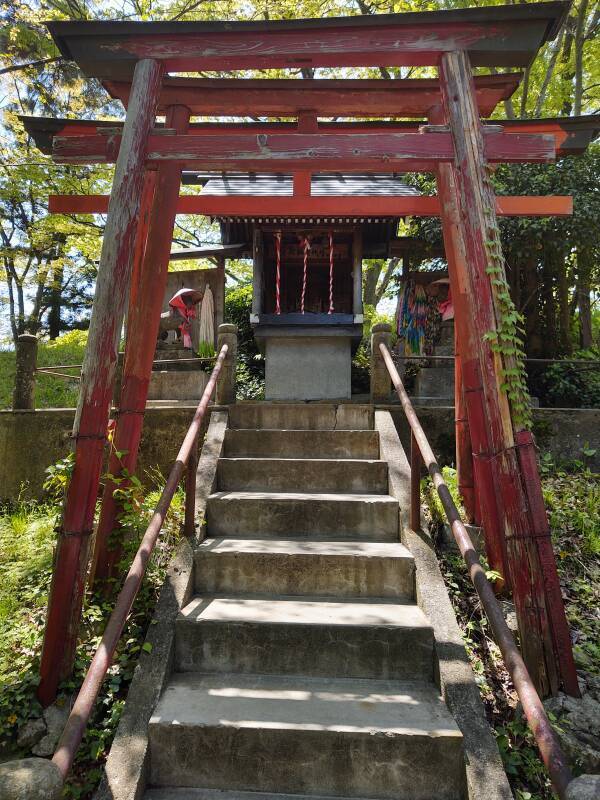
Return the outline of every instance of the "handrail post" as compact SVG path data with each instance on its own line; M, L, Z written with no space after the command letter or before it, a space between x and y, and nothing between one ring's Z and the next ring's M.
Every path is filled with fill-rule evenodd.
M228 347L227 355L217 382L215 402L218 405L228 405L236 403L236 378L237 356L237 338L238 330L236 325L227 323L219 325L218 331L217 352L219 352L225 343Z
M384 344L389 349L391 342L391 326L386 323L376 323L371 330L371 364L370 389L371 403L389 402L391 393L391 380L380 351L380 344Z
M183 532L187 538L192 538L195 533L195 515L196 505L195 501L196 491L196 473L198 461L196 450L197 445L192 450L186 464L185 497L185 508Z
M18 336L16 351L16 368L13 395L13 410L33 410L35 406L35 374L37 363L38 338L34 335L25 333Z
M421 528L421 503L420 484L423 461L417 441L413 432L411 430L410 467L410 529L418 532Z

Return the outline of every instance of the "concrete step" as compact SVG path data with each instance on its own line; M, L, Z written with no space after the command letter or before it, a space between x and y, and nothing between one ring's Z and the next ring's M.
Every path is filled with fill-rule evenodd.
M266 403L238 403L229 408L229 424L231 428L256 429L300 429L323 430L358 429L373 429L373 411L369 405L320 403Z
M330 598L296 597L218 597L200 594L181 610L176 623L176 669L180 671L274 673L328 677L409 680L433 680L433 632L423 612L415 605L380 599L334 601Z
M198 547L195 556L195 587L197 592L234 594L253 593L296 595L312 594L339 597L390 597L408 601L414 598L415 567L413 557L402 544L394 543L260 539L242 539L222 538L205 540Z
M386 495L316 493L235 492L216 492L209 496L207 504L208 535L212 537L225 536L244 536L252 538L271 536L279 538L286 536L317 536L344 539L357 537L375 541L398 541L398 503L393 497Z
M218 789L165 787L147 789L143 796L143 800L346 800L340 797L317 795L286 794L240 791L230 791ZM353 798L353 800L366 800L366 798Z
M379 460L360 460L269 458L220 458L218 464L218 486L220 490L269 491L347 492L369 494L388 494L388 471L386 462Z
M143 796L143 800L346 800L340 797L317 795L286 794L240 791L230 791L218 789L165 787L147 789ZM366 800L366 798L353 798L353 800Z
M379 681L316 679L297 677L189 673L172 677L149 724L150 785L253 791L378 798L391 800L460 800L463 781L462 735L431 684Z
M228 457L244 457L303 458L366 459L379 459L379 433L372 430L335 430L317 431L307 430L237 429L227 429L224 444L224 455Z

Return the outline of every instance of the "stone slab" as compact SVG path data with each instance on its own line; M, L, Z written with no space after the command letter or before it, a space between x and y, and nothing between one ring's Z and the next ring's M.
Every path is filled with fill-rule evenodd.
M424 683L404 684L399 682L321 679L297 677L242 675L201 675L192 673L174 676L163 695L149 726L152 749L150 782L156 786L200 786L219 789L377 797L387 800L460 800L463 775L461 734L440 700L435 689Z
M174 401L187 400L198 403L210 377L210 373L200 369L192 370L154 370L151 375L148 392L148 400L170 400Z
M264 428L282 430L348 430L373 429L373 408L366 404L299 403L239 403L230 408L230 427L235 428Z
M307 337L280 337L272 336L264 340L265 352L265 396L267 400L306 400L351 399L351 363L352 337L331 336Z
M406 548L398 543L393 543L259 539L207 539L196 549L195 564L195 585L197 591L219 593L269 593L291 595L318 594L324 596L347 597L393 597L403 600L412 600L414 595L414 561Z
M379 442L377 432L369 430L283 430L260 429L235 430L229 429L226 434L224 450L226 457L258 457L364 459L377 459L379 455Z
M388 494L387 464L380 460L357 460L274 458L220 458L218 468L218 486L221 491L237 490L252 491L276 491L341 492L372 494Z
M415 381L415 391L414 393L417 403L419 398L448 398L452 403L454 399L454 368L442 366L420 368Z
M285 536L315 536L338 538L350 538L357 537L377 541L398 541L398 505L394 498L384 495L315 493L234 492L216 492L209 497L207 505L208 536L245 536L253 538L272 535L278 538Z
M332 796L291 794L235 791L229 791L217 789L193 788L169 788L156 788L148 789L143 796L143 800L348 800L348 798L341 798ZM353 800L366 800L366 798L353 798Z
M176 666L179 671L274 673L330 677L411 680L431 680L433 676L433 640L431 628L417 605L371 599L336 601L330 598L289 598L217 597L205 595L195 597L180 613L177 621Z

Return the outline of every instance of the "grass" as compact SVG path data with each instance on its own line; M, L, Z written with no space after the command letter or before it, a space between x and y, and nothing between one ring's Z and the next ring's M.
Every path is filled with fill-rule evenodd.
M53 555L56 538L55 529L60 507L58 502L37 503L18 500L11 506L0 507L0 630L0 761L31 755L17 745L18 730L26 721L41 716L42 710L35 696ZM101 768L109 749L124 703L125 696L141 651L151 646L144 642L168 562L179 534L183 513L183 492L180 488L175 496L158 544L149 564L146 577L128 620L112 666L104 683L64 793L65 797L83 800L91 797L101 778ZM66 703L81 683L103 631L113 604L89 594L85 598L81 636L73 678L61 686L58 703ZM143 496L138 493L131 498L136 513L128 512L128 551L123 561L128 565L160 494L163 479L155 474L156 489Z
M82 363L87 339L87 331L76 330L65 334L52 341L40 342L38 349L38 367L52 366ZM36 382L35 403L37 408L72 408L76 406L79 386L78 380L69 380L38 372ZM0 409L10 408L12 404L12 394L14 385L15 365L15 351L0 351ZM72 370L73 374L77 375L78 371Z
M600 476L591 472L582 461L572 464L570 469L557 467L548 455L541 459L543 489L552 532L552 538L566 611L574 642L574 653L578 669L600 675L600 619L597 610L600 605ZM465 644L490 724L495 735L516 800L554 800L554 795L533 738L520 712L517 696L496 644L491 637L488 624L461 557L439 548L440 566L462 631ZM434 537L444 517L437 496L428 480L424 485L425 497L431 517L431 526ZM455 470L445 467L444 476L455 499L457 495Z

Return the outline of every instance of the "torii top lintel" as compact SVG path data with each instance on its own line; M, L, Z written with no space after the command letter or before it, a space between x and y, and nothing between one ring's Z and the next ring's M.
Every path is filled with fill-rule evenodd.
M336 18L238 22L167 22L51 21L47 25L62 55L77 62L86 75L99 78L129 80L136 62L146 57L161 60L167 72L264 68L388 66L428 66L438 64L441 53L457 50L468 51L473 66L496 67L523 67L528 65L545 42L554 38L570 6L570 2L549 2L425 12Z

